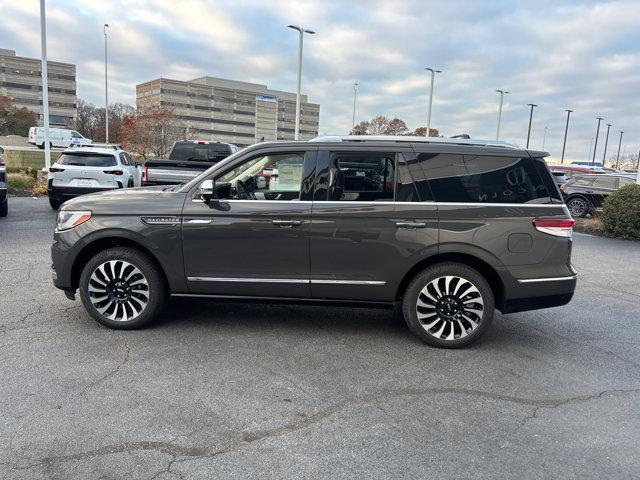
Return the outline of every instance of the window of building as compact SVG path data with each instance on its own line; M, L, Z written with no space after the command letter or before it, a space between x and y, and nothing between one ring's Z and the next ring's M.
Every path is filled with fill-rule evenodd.
M392 201L394 197L395 175L395 153L359 152L337 152L331 154L331 166L332 178L330 184L329 199L335 201L378 201L385 200Z
M519 158L487 155L471 156L436 154L421 154L419 158L435 200L441 202L482 203L547 203L551 201L546 185L533 164L531 158Z

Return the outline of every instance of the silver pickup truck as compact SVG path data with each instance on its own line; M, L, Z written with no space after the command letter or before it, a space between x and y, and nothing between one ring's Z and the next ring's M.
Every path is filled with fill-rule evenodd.
M173 185L187 182L219 161L238 151L238 147L232 144L212 141L194 140L176 141L173 146L168 159L155 159L146 161L143 168L142 179L142 185Z

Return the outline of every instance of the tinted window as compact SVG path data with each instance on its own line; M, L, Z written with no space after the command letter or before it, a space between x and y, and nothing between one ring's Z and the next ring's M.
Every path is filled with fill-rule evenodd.
M636 183L637 182L633 179L624 177L620 177L619 180L619 186L621 187L625 185Z
M109 167L118 165L113 155L104 155L92 153L79 153L63 153L59 158L56 163L60 165L72 165L94 167Z
M168 159L179 161L187 161L191 160L198 161L207 161L216 162L221 160L230 155L231 149L225 144L199 144L191 142L185 143L176 143L173 148Z
M399 202L420 202L414 181L411 175L409 164L405 162L403 155L400 155L397 163L396 188L395 200Z
M530 158L515 158L496 156L472 156L421 154L419 158L423 169L428 180L435 200L442 202L491 203L542 203L550 201L549 192L541 176Z
M592 186L593 183L595 178L593 177L578 177L572 184L572 185L583 186Z
M603 177L605 176L596 178L593 185L596 187L612 189L616 189L617 187L617 177Z
M120 160L123 166L124 165L129 165L129 162L125 154L123 153L121 153L120 156Z
M387 200L392 201L394 197L395 171L395 153L357 152L341 152L331 154L331 165L333 176L330 187L330 200L339 201L366 201Z

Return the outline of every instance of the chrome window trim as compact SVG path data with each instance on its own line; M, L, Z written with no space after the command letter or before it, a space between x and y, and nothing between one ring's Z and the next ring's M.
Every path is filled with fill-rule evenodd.
M220 199L221 202L234 203L275 203L287 204L288 203L301 203L310 204L314 203L326 205L326 204L365 205L369 206L382 205L393 205L397 204L404 205L417 205L454 206L477 207L513 207L518 208L522 207L549 208L561 208L566 205L560 203L554 204L534 204L514 203L466 202L446 202L424 201L419 202L375 201L332 201L316 200L312 201L290 200L234 199ZM192 202L203 203L202 199L193 198Z
M311 284L326 284L349 285L385 285L387 281L365 280L342 280L320 279L311 279Z
M529 279L517 279L518 283L538 283L547 282L564 281L568 281L577 279L577 275L572 275L574 276L558 277L537 278Z

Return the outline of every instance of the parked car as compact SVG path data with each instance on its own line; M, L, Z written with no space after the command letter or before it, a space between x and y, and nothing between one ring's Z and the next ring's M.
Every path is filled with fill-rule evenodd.
M574 176L581 176L587 174L597 174L606 173L603 169L599 167L595 167L579 165L550 164L548 165L552 172L564 172L567 178L571 178Z
M174 143L168 159L155 159L146 161L143 168L143 185L173 185L187 182L209 168L216 163L239 150L235 145L221 142L198 140L185 140Z
M93 145L73 147L65 150L54 164L50 167L48 177L48 195L51 208L58 209L63 202L77 196L95 192L136 187L141 186L141 167L134 162L129 154L118 145Z
M6 167L4 159L4 149L0 146L0 217L6 217L8 213L8 208L6 176Z
M572 299L577 276L570 260L573 220L540 153L500 143L415 137L348 136L321 138L306 142L273 142L254 145L234 154L182 186L146 188L79 197L65 204L59 212L52 249L53 284L73 299L77 290L87 311L97 321L111 328L128 329L144 326L156 316L169 296L304 303L391 306L400 304L408 327L426 343L440 347L461 347L474 341L488 330L496 309L506 313L564 305ZM278 169L278 180L264 189L255 180L269 164Z
M84 137L77 131L63 128L49 128L49 139L50 147L56 147L67 148L72 145L88 145L92 144L92 140ZM30 127L28 135L28 142L42 149L44 148L45 139L44 134L44 127Z
M601 208L605 198L619 188L630 183L635 183L635 179L629 175L615 174L592 174L572 178L567 183L560 187L567 206L573 218L582 218L589 214L595 213L596 209Z
M568 179L567 180L566 172L562 171L558 171L552 170L551 172L556 183L559 187L566 183Z

